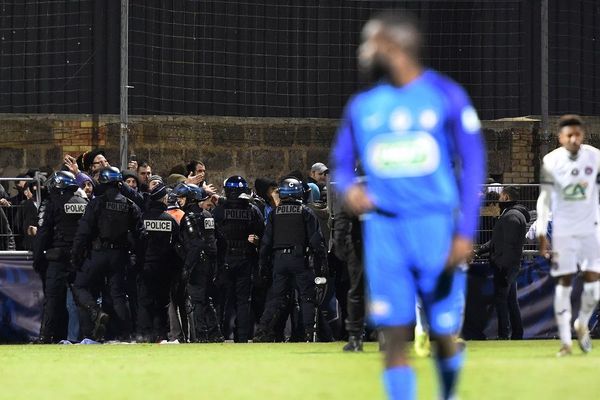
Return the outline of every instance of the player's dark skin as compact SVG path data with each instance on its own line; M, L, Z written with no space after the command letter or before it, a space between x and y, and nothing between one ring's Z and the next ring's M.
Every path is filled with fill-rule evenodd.
M413 49L412 43L404 45L396 41L382 28L378 32L374 32L361 46L358 51L359 63L366 65L377 63L384 64L389 73L390 80L397 86L404 86L420 76L422 72L422 67ZM406 350L406 343L411 336L414 325L387 327L382 330L385 342L385 364L387 369L391 368L408 365L408 356ZM346 204L358 215L372 210L375 206L364 185L356 184L349 189L346 195ZM453 269L468 258L472 251L472 239L456 235L453 239L446 263L446 269ZM437 347L437 353L443 358L449 358L456 354L458 350L453 335L433 336Z
M559 143L574 156L576 156L585 138L585 130L579 125L569 125L561 128L559 132ZM549 257L548 246L546 236L538 236L538 245L540 256ZM600 279L600 274L593 271L584 271L582 275L583 275L584 282L594 282ZM558 277L558 284L568 287L571 286L573 278L576 274L571 274Z

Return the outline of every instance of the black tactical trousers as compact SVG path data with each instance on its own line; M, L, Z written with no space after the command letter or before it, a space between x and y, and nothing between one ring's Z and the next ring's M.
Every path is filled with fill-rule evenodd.
M245 258L229 259L226 264L226 270L220 272L219 285L219 289L223 296L219 302L219 315L223 328L223 332L226 336L231 330L231 322L233 313L235 313L235 323L236 331L234 337L236 342L247 343L253 336L253 330L251 314L251 292L252 288L251 281L253 262Z
M347 295L347 317L345 323L346 329L350 334L359 335L363 332L365 324L364 268L360 251L353 246L347 257L347 266L350 286Z
M299 293L303 327L305 336L313 333L314 329L315 310L316 302L315 274L313 270L307 267L304 257L276 250L273 259L273 283L269 291L267 303L260 324L261 329L265 329L272 324L273 318L277 316L282 308L288 307L287 295L290 283Z
M182 268L180 265L176 266L173 278L170 287L169 320L170 331L169 329L169 340L179 340L180 342L184 342L189 339L189 326L187 316L186 302L187 294L186 284L181 276Z
M49 261L45 276L44 310L40 335L42 341L55 343L67 337L68 321L68 317L66 305L68 269L68 262Z
M209 288L212 283L214 272L214 266L211 260L202 260L196 264L190 274L187 286L187 290L191 307L190 313L195 331L195 341L202 342L221 341L222 337L219 326L215 309L212 300L209 295Z
M125 272L129 257L126 249L101 249L92 251L90 258L86 260L81 270L77 274L73 287L76 300L80 310L80 316L81 332L84 337L91 337L94 326L94 321L99 311L97 303L97 297L106 282L108 286L108 292L114 306L114 314L110 316L118 328L117 336L128 341L131 331L130 315L125 290Z
M166 339L169 328L168 308L170 299L170 292L172 273L168 268L170 265L167 259L165 262L151 263L145 263L143 270L138 273L138 285L137 289L138 299L137 326L138 332L145 339L149 341L154 342Z
M496 265L492 265L494 277L494 301L496 309L498 321L498 336L502 339L508 339L519 340L523 338L523 328L517 294L517 287L516 282L519 272L520 265L509 268L500 268Z

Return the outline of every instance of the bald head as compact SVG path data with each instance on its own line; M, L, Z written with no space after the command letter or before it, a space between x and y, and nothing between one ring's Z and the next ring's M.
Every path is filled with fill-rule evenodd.
M374 15L364 26L361 35L361 44L358 51L359 69L368 76L381 75L389 75L392 71L404 70L409 64L419 65L418 59L423 42L417 21L411 14L404 12L393 12L389 11Z
M413 56L418 57L423 42L416 18L411 13L403 12L388 11L374 15L365 25L361 33L361 40L363 44L370 39L379 35Z

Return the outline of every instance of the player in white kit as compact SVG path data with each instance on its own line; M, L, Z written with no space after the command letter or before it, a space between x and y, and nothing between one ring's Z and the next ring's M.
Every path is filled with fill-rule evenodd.
M600 168L600 150L589 145L583 144L585 132L581 118L575 115L563 115L558 122L558 134L561 147L547 154L543 159L540 194L537 203L537 232L540 254L550 258L546 236L550 211L553 215L552 262L551 275L557 279L554 302L555 314L562 346L557 356L571 355L572 342L571 335L571 303L572 279L580 267L583 275L584 283L579 314L574 323L574 327L581 350L586 353L590 351L592 347L588 326L590 318L600 298L600 267L599 192L597 179Z

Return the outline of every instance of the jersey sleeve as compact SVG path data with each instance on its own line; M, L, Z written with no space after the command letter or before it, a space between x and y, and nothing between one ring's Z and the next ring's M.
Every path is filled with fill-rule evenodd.
M344 194L354 182L356 176L355 171L356 162L358 153L352 125L351 114L351 102L347 106L335 139L330 158L333 166L333 181L335 182L340 193Z
M542 164L540 174L540 184L554 185L554 179L550 170L547 164L547 162L542 162Z
M447 85L446 92L449 98L448 123L449 132L454 142L454 155L459 164L458 179L460 206L457 222L456 233L469 238L473 238L477 225L481 198L479 194L481 186L486 175L486 160L485 149L481 133L481 126L478 116L467 95L461 87L453 83Z

